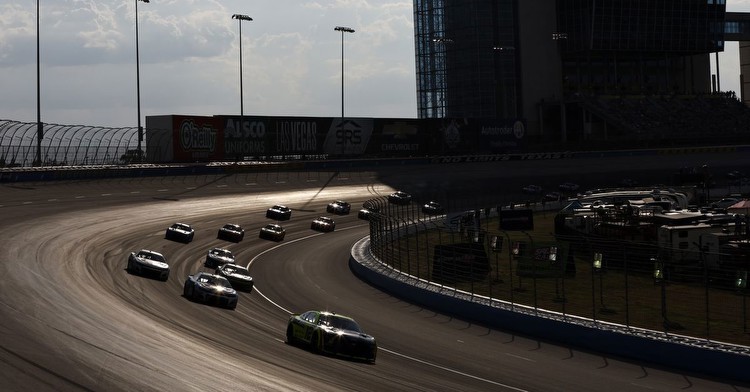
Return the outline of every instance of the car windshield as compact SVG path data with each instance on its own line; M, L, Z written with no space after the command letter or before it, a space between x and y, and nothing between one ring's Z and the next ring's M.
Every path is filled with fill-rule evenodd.
M273 231L281 231L281 227L277 225L270 224L266 226L266 229Z
M234 225L228 224L224 226L225 229L235 231L239 231L239 229L240 229L238 225Z
M189 226L188 226L184 224L174 224L172 227L176 229L182 230L186 230L186 231L190 229Z
M209 275L202 275L198 277L197 282L209 285L214 285L226 287L231 287L228 281L224 278L219 276Z
M159 254L151 252L141 251L136 255L140 258L148 259L156 261L165 262L165 260L163 256Z
M225 266L223 269L224 272L230 274L240 275L245 276L249 276L249 272L245 269L237 266Z
M232 254L229 250L221 249L214 249L210 252L214 255L218 257L230 258L234 259Z
M327 314L320 314L319 324L327 326L338 329L347 330L357 332L362 332L358 324L352 319L340 316Z
M326 217L320 217L319 220L325 223L331 223L333 222L332 218Z

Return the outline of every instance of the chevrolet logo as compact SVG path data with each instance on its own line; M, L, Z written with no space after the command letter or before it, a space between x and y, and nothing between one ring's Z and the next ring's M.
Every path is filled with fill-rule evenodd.
M418 131L417 127L409 124L405 122L395 122L397 123L388 124L383 127L383 136L393 136L394 139L407 139L408 137L416 135Z

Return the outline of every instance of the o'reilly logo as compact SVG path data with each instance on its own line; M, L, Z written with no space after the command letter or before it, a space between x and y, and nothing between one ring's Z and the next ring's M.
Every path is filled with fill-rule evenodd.
M209 126L199 126L191 119L187 119L182 122L179 132L180 144L184 151L215 151L217 131Z

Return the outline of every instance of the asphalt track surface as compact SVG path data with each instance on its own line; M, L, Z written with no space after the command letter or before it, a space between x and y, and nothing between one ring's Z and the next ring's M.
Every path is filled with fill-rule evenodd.
M728 380L717 380L582 351L450 318L386 294L352 276L347 263L352 243L368 234L367 226L355 216L362 201L402 188L423 200L437 195L471 204L483 202L488 192L512 198L525 183L556 184L570 179L588 187L605 186L617 178L638 176L644 181L659 182L686 162L710 163L712 170L750 169L750 159L741 153L676 157L514 162L389 168L375 172L305 173L257 173L236 175L7 184L0 189L0 391L616 391L750 391ZM379 351L375 365L325 356L285 343L284 331L290 313L321 308L352 316L378 341ZM252 294L241 293L238 308L233 311L192 302L181 296L185 276L201 269L207 249L221 245L233 251L240 263L248 265L257 285ZM168 259L172 272L167 282L132 275L124 270L129 252L143 248L161 251ZM264 211L277 202L293 207L292 220L283 223L288 233L280 244L256 238L259 228L267 222ZM336 198L351 201L354 213L336 219L336 232L323 234L310 230L310 220L325 213L325 205ZM187 245L163 239L165 228L177 220L196 227L195 241ZM218 228L229 221L246 227L246 239L236 244L215 239Z

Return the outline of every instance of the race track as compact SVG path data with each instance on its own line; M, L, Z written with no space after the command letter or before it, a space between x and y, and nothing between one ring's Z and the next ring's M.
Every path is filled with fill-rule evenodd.
M2 185L0 191L0 371L5 391L476 391L738 391L747 387L589 353L456 320L383 293L352 276L347 263L352 243L368 234L368 228L355 214L363 201L402 188L424 199L440 196L477 204L487 199L486 192L504 192L511 200L524 183L575 180L585 186L600 186L610 178L636 174L655 180L682 166L682 160L711 161L712 168L750 167L744 154L661 159L650 167L635 157L608 161L518 162L391 168L373 172L297 173L260 173L214 176L132 179ZM371 364L319 355L283 342L288 314L313 309L327 309L354 317L379 342L378 362ZM185 276L201 269L207 249L221 245L233 251L240 263L248 265L257 285L252 294L241 293L238 308L233 311L191 302L181 296ZM165 254L173 270L167 282L132 275L124 270L128 254L143 247ZM265 210L277 202L293 207L292 220L283 223L288 235L281 244L256 238L259 228L266 223ZM325 213L325 205L336 198L352 202L352 214L336 218L336 232L323 234L310 230L310 220ZM164 228L178 220L196 227L195 241L187 245L164 239ZM227 223L240 223L246 230L245 240L236 244L215 239L218 228Z

